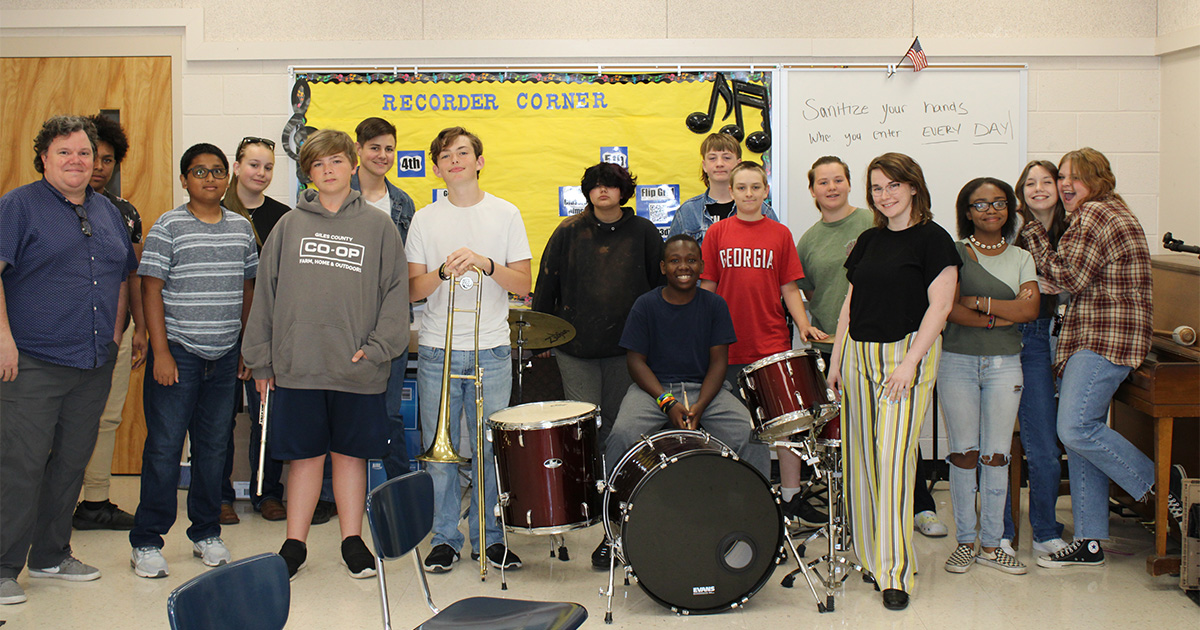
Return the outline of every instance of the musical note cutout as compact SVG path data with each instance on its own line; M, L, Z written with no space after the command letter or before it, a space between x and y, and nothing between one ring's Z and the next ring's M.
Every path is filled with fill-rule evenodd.
M769 149L771 145L770 127L769 94L766 86L751 83L737 79L727 80L723 73L717 73L711 93L707 112L693 112L686 117L685 123L692 132L699 134L707 133L713 126L718 99L724 102L726 109L721 119L726 121L732 112L735 116L735 124L726 125L719 131L730 135L741 142L745 136L746 148L753 152L761 154ZM752 132L748 137L744 135L745 127L742 110L743 105L761 110L761 131Z

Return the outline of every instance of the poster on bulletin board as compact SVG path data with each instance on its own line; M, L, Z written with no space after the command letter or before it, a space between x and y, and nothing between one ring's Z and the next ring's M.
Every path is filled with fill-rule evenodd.
M625 205L655 223L665 235L680 202L705 191L700 178L699 145L709 133L723 130L744 136L744 159L761 161L770 169L770 72L686 72L647 74L521 73L418 73L298 74L291 96L293 115L283 133L284 150L295 160L301 143L313 129L334 128L351 134L365 117L382 117L397 126L396 165L390 179L413 198L419 211L445 192L429 164L429 145L441 129L460 125L481 138L485 163L480 175L481 189L514 203L521 210L537 270L546 241L564 217L583 211L587 203L579 186L585 168L603 161L625 165L637 179L637 191ZM303 185L306 174L296 173Z

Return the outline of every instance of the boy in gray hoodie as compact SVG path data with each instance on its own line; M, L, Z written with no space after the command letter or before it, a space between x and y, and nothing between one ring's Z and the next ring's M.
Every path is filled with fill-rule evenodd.
M243 342L243 357L264 400L272 390L269 447L278 459L291 460L287 509L287 538L280 552L293 578L306 561L306 537L320 490L325 453L332 452L334 491L342 537L342 557L352 577L365 578L376 575L374 558L361 539L366 489L366 460L387 455L388 423L385 395L392 359L408 351L408 272L403 243L388 216L368 206L349 183L357 159L353 141L343 131L319 130L308 137L300 152L300 166L317 188L301 191L295 211L283 215L263 247L254 301Z

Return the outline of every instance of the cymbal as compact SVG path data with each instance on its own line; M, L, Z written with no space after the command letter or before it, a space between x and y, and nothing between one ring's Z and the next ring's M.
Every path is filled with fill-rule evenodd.
M510 327L510 339L512 348L522 348L532 350L540 350L556 347L573 339L576 333L574 326L561 318L545 313L524 309L510 309L508 319ZM517 344L519 336L523 343Z

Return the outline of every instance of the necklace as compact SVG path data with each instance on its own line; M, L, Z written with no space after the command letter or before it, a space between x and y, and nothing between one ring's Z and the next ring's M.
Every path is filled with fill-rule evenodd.
M995 250L1005 246L1006 242L1002 236L999 242L993 245L986 245L977 240L973 233L969 238L969 239L973 245L982 250Z

